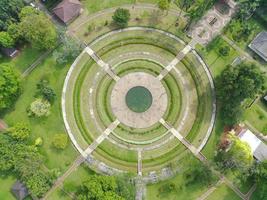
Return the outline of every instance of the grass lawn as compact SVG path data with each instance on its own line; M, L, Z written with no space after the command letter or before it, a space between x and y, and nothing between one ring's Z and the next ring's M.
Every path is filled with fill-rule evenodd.
M15 200L15 198L10 191L11 188L16 181L16 178L12 176L8 176L6 177L0 176L0 187L1 185L0 194L0 199L5 200Z
M61 106L60 106L62 87L68 68L69 64L65 66L57 66L57 65L52 57L50 57L41 64L27 77L22 81L23 89L22 95L20 96L13 109L13 110L8 113L4 116L4 120L11 126L19 122L24 122L29 124L32 132L31 135L31 140L34 141L37 137L41 137L43 140L43 144L40 150L43 155L45 159L45 163L48 168L58 168L64 171L71 162L73 162L78 154L72 146L70 141L68 146L65 150L61 151L56 150L51 146L54 134L59 133L65 133L64 124L61 115ZM55 90L57 97L51 109L51 114L47 117L42 118L38 118L28 117L27 113L27 109L31 103L35 100L36 85L43 77L49 80L51 87Z
M6 57L0 58L0 62L1 64L4 63L10 64L15 66L20 72L24 72L40 55L41 57L42 51L37 50L32 48L29 46L24 46L20 51L19 55L13 59L8 58Z
M258 102L253 104L250 108L245 111L244 115L244 119L248 124L250 126L256 129L257 129L257 131L262 133L265 135L267 135L267 105L265 105L259 100Z
M219 185L218 187L214 192L210 194L206 200L240 200L241 198L233 191L227 186L224 184Z

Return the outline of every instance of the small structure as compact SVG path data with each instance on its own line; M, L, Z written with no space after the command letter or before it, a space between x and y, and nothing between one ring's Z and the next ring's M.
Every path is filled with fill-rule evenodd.
M248 144L251 148L254 158L258 160L259 161L267 160L267 145L256 136L248 129L243 129L239 134L239 136L240 140L248 143Z
M53 10L53 13L62 21L66 24L68 24L76 18L81 12L81 6L82 8L80 1L76 0L64 0L58 4Z
M25 199L29 194L28 190L24 184L19 181L15 181L17 182L12 186L12 191L13 195L17 198L15 199L21 200Z
M13 58L17 56L19 52L16 48L7 48L1 47L1 52L3 52L3 54L11 58Z
M249 45L250 49L251 49L256 53L263 59L267 62L267 31L263 31L259 33Z
M267 96L266 94L263 98L267 104Z

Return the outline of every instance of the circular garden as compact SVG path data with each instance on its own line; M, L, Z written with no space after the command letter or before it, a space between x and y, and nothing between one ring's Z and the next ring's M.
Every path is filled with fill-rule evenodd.
M207 69L195 50L191 51L176 65L170 70L166 72L166 68L186 45L183 41L173 35L157 29L136 27L133 27L110 32L98 38L89 45L101 60L98 63L84 50L73 64L67 75L64 86L62 100L62 105L64 121L72 142L87 160L100 169L113 169L137 173L138 159L142 161L142 173L146 175L152 172L160 172L167 167L177 167L190 153L170 131L160 122L161 118L165 121L198 149L203 148L210 134L214 121L214 100L213 83ZM87 148L102 136L110 125L116 120L120 122L99 144L90 155L86 153ZM112 77L109 73L113 73L117 78ZM101 68L101 62L105 64ZM137 155L141 153L141 158Z

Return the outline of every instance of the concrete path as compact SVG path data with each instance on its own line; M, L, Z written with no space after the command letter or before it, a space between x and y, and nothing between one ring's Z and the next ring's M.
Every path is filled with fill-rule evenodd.
M119 125L120 121L116 119L113 123L111 123L107 129L90 145L83 153L83 156L86 157L92 153L104 140L105 139L106 139L113 130Z
M116 81L117 81L121 78L119 77L118 77L108 64L103 61L96 53L95 51L94 53L94 50L87 46L85 49L86 51L93 60L102 68L106 71L106 73Z
M160 74L159 74L157 78L160 80L162 80L171 70L175 68L175 67L186 55L188 53L192 50L192 47L193 49L196 43L195 40L192 40L188 45L184 47L184 49L180 51L174 59L170 62L168 66L166 66L164 70L162 70Z
M138 168L137 172L138 170L138 175L141 176L142 176L142 151L140 148L138 151Z
M223 181L221 178L215 185L209 188L206 192L196 199L197 200L203 200L207 199L209 195L213 193L217 188L217 187L223 183Z

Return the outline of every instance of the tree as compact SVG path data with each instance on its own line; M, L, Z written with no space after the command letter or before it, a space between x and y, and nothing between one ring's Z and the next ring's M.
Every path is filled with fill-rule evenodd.
M48 49L52 49L56 46L57 42L57 33L56 29L54 25L43 13L39 12L31 11L35 8L24 7L21 12L21 17L22 15L21 21L19 25L19 30L21 31L21 35L36 48L38 49L42 49L46 50Z
M16 140L24 140L28 138L30 134L30 129L28 125L24 123L18 123L13 127L9 128L8 131L9 135L15 139Z
M30 116L34 116L39 117L48 116L50 113L50 109L51 105L50 104L47 100L40 99L36 99L35 101L31 103L30 108L28 113Z
M183 11L186 11L187 12L190 7L194 2L194 0L175 0L174 3L178 8L179 6L180 12L178 18L179 19Z
M20 93L21 89L20 80L18 73L14 70L12 66L4 64L0 65L0 111L10 108L18 97Z
M164 11L168 11L170 7L170 3L169 0L159 0L158 2L158 6L160 10Z
M62 42L63 42L63 47L55 51L54 51L53 55L58 64L64 64L71 60L75 59L80 53L82 49L80 44L78 44L78 42L73 39L69 37L65 36Z
M234 67L229 65L222 73L218 79L216 83L217 91L217 96L221 106L222 115L225 123L229 125L234 124L239 121L243 109L241 105L244 100L250 98L254 98L256 95L264 90L265 78L264 74L259 71L257 66L253 64L246 63L242 63Z
M230 47L228 46L224 46L219 49L219 53L223 56L228 56L230 51Z
M14 45L14 41L12 37L6 32L0 32L0 46L8 48L12 47Z
M115 23L116 24L121 28L127 27L128 25L128 23L130 19L130 14L129 10L121 8L120 8L116 9L116 10L113 16L112 17L112 18Z
M13 22L17 22L19 21L19 17L18 15L20 11L24 5L23 0L1 0L0 3L0 31L6 31L8 27L9 24Z
M46 79L42 79L38 84L37 82L37 86L38 92L37 90L37 95L39 95L51 103L53 103L56 97L56 95L53 89L48 85L49 83Z
M115 178L113 177L108 176L92 175L93 176L89 176L88 180L82 184L82 186L78 188L77 195L77 199L80 200L84 199L101 200L114 200L112 199L121 200L126 200L116 192L117 188L117 186Z
M68 138L66 134L57 134L55 135L54 136L53 141L52 143L55 148L60 149L62 150L66 148L68 142Z

